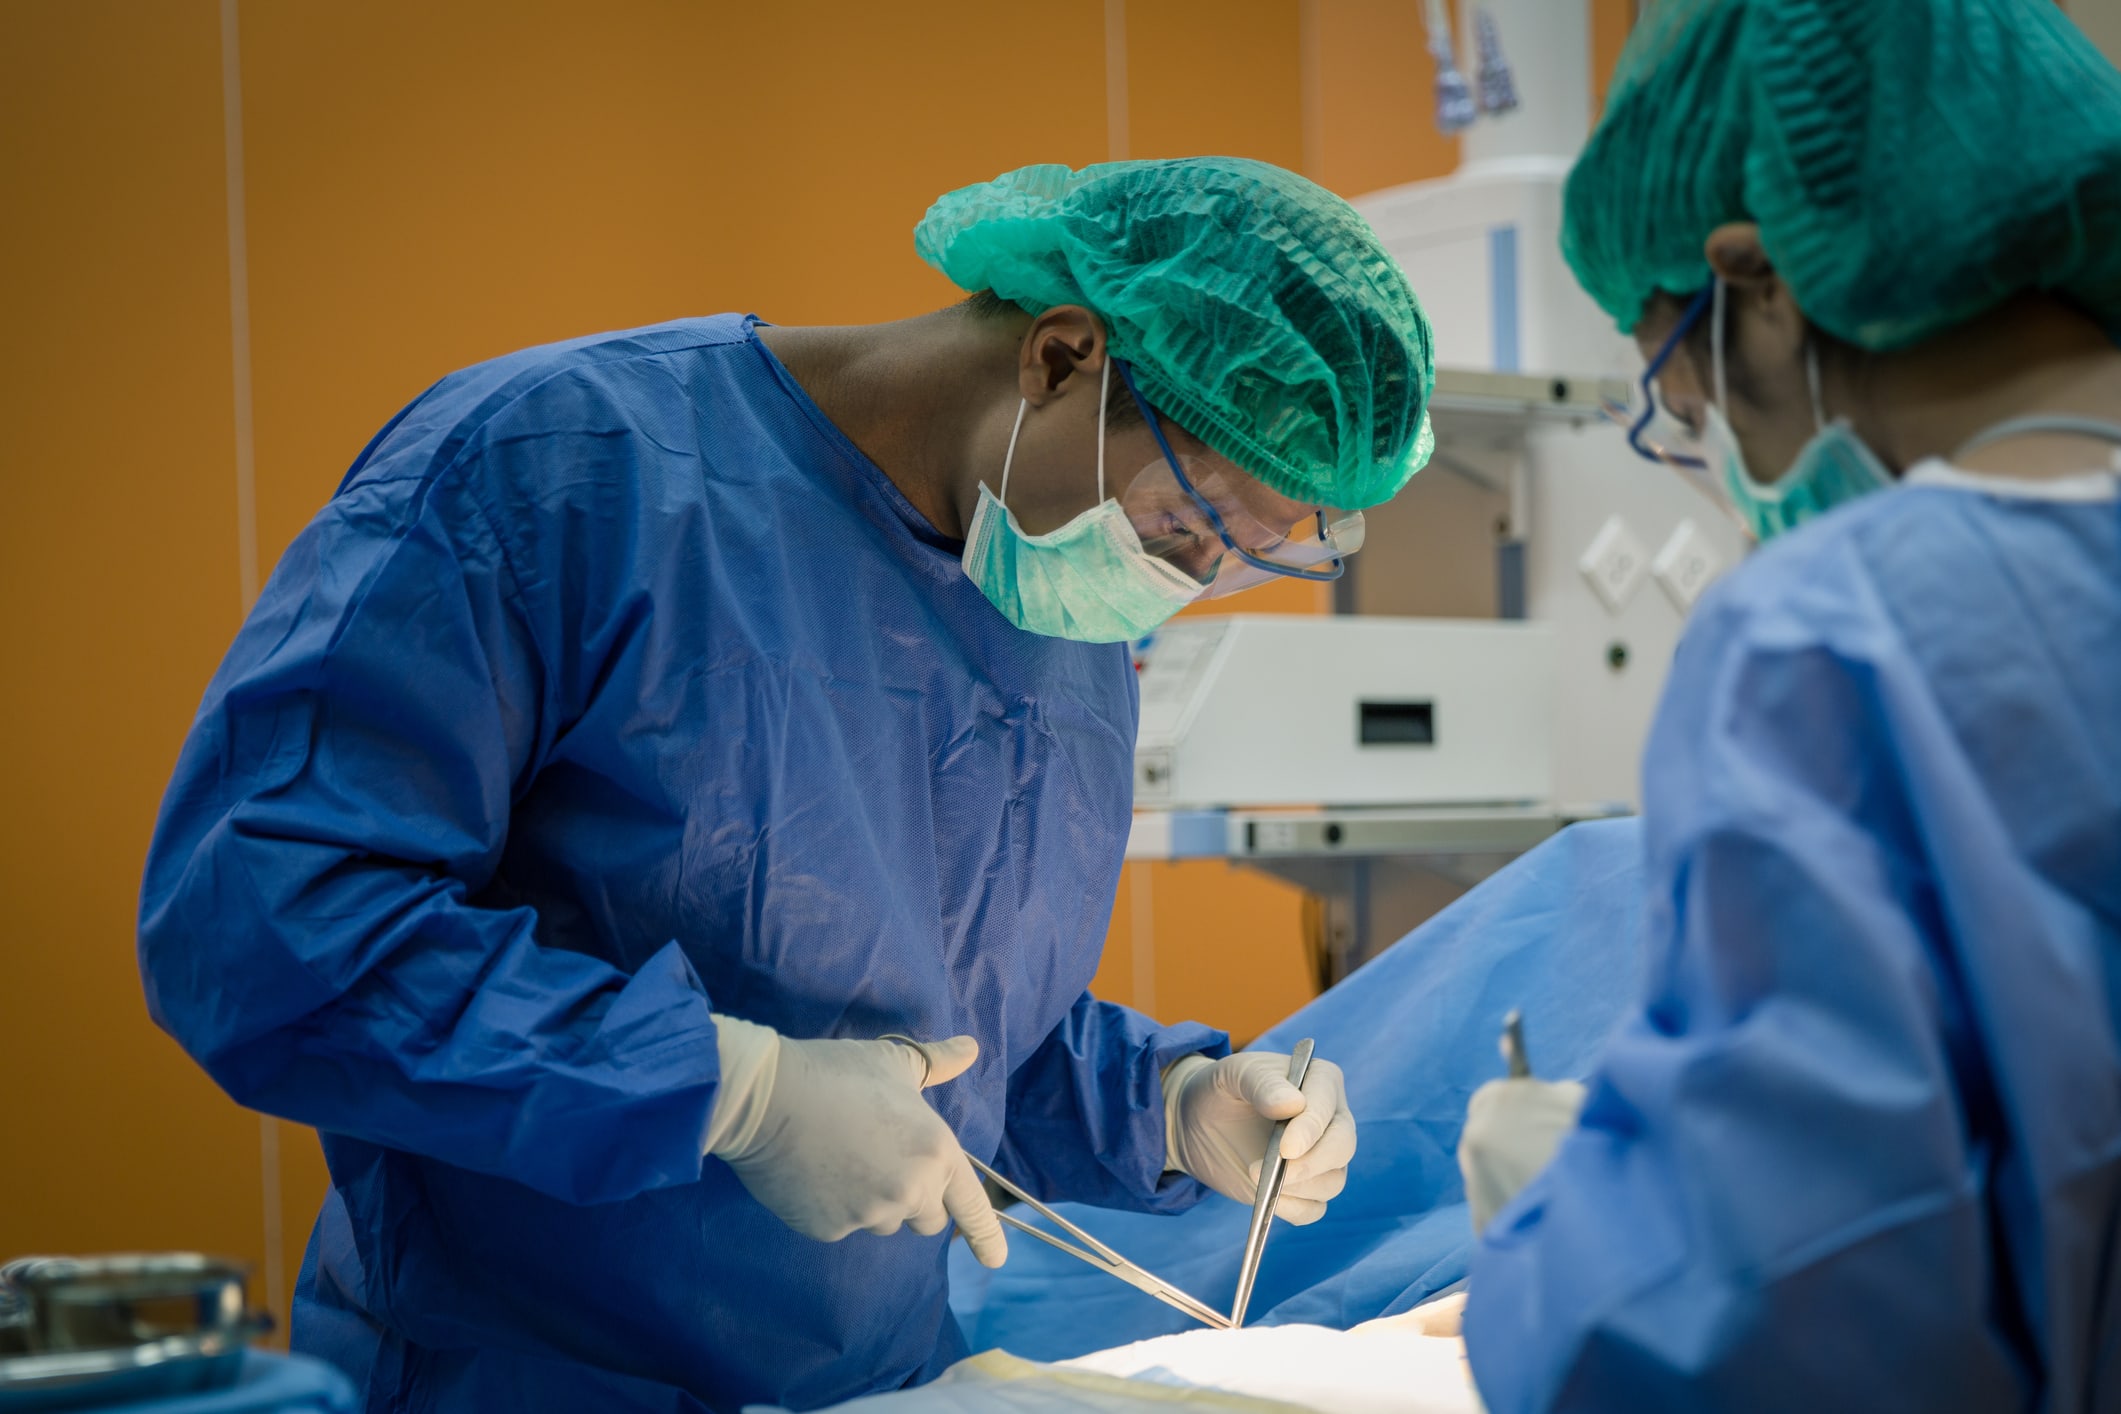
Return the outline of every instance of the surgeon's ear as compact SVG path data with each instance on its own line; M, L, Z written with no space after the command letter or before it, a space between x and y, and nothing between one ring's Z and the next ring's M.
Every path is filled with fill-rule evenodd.
M1716 228L1705 241L1704 254L1711 268L1725 283L1730 304L1727 317L1744 347L1735 353L1756 368L1798 367L1808 327L1789 290L1765 250L1757 223L1736 221Z
M1758 225L1751 222L1731 222L1718 227L1705 240L1704 255L1714 272L1730 284L1755 282L1774 276L1775 271L1762 242Z
M1054 399L1078 390L1095 396L1100 387L1107 340L1102 322L1092 312L1078 305L1061 305L1049 309L1034 319L1019 349L1019 382L1021 395L1035 407L1042 407Z

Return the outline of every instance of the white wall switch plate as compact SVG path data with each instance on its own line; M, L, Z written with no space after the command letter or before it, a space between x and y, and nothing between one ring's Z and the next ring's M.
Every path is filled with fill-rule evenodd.
M1615 515L1608 518L1579 561L1579 569L1611 613L1617 614L1624 609L1649 571L1648 552L1622 517Z
M1691 519L1682 520L1658 554L1652 566L1653 574L1674 605L1684 614L1724 569L1723 560L1710 540Z

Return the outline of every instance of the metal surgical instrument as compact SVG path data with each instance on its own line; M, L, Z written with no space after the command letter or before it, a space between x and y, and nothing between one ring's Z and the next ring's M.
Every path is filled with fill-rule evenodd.
M966 1155L977 1172L1082 1244L1081 1248L999 1209L995 1215L1007 1226L1055 1247L1214 1328L1229 1328L1233 1322L1222 1314L1117 1253L974 1156Z
M1273 1125L1263 1159L1229 1324L1233 1328L1241 1328L1280 1193L1285 1169L1280 1147L1290 1121L1284 1120ZM1292 1052L1288 1074L1289 1081L1300 1089L1310 1066L1314 1049L1314 1040L1304 1039L1297 1043Z
M1510 1078L1529 1078L1532 1073L1525 1048L1522 1013L1520 1009L1512 1009L1505 1018L1500 1043L1500 1048Z

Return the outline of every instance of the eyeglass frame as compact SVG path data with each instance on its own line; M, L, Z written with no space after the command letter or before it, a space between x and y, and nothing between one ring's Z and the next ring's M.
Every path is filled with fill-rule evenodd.
M1322 570L1283 565L1254 554L1237 543L1231 535L1222 516L1207 498L1195 488L1163 431L1160 417L1139 391L1127 362L1114 358L1114 363L1129 393L1150 429L1165 460L1180 487L1206 517L1226 550L1254 569L1277 576L1317 583L1330 583L1345 575L1345 556L1335 555L1329 569ZM1315 511L1321 540L1325 540L1329 525L1324 509Z
M1681 341L1701 319L1710 306L1715 288L1713 283L1693 297L1677 324L1647 364L1639 383L1643 397L1643 407L1627 426L1627 443L1631 450L1649 462L1703 472L1709 467L1706 459L1686 453L1674 452L1654 442L1646 442L1642 436L1658 409L1655 380ZM1607 404L1617 420L1625 420L1628 411Z

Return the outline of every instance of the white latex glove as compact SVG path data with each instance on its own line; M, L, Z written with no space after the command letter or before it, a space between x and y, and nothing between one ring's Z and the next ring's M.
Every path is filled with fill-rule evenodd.
M1162 1077L1166 1108L1167 1170L1184 1172L1222 1194L1246 1205L1252 1204L1273 1124L1291 1119L1280 1147L1287 1164L1275 1215L1299 1226L1317 1221L1345 1186L1347 1167L1357 1148L1356 1122L1345 1101L1343 1071L1329 1060L1313 1059L1301 1091L1287 1079L1290 1057L1282 1053L1244 1052L1215 1061L1195 1054L1169 1065Z
M705 1145L707 1153L729 1164L751 1195L797 1232L824 1241L837 1241L858 1230L888 1236L904 1225L925 1236L940 1233L952 1219L983 1266L1000 1267L1007 1251L1003 1228L953 1132L921 1096L922 1089L957 1078L977 1060L978 1042L966 1035L918 1048L893 1041L797 1040L740 1019L715 1015L723 1075Z
M1472 1096L1457 1153L1476 1234L1483 1231L1493 1216L1550 1162L1565 1134L1574 1127L1585 1098L1585 1087L1574 1081L1549 1082L1530 1078L1509 1078L1485 1083Z

